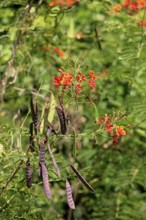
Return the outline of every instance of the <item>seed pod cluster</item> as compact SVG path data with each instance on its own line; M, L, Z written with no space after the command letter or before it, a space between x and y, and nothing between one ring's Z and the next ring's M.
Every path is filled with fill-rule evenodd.
M44 138L39 139L41 138L38 137L39 131L38 104L34 105L33 99L31 97L30 104L32 118L32 122L30 124L29 130L30 135L28 152L29 150L32 152L36 150L34 142L34 138L38 143L39 149L39 162L38 175L42 181L43 183L44 192L47 198L50 199L52 198L52 194L51 192L48 174L48 171L46 165L46 143L48 147L48 151L56 174L60 179L60 171L52 151L51 147L49 143L49 139L52 133L57 134L50 124L46 124L47 129ZM55 109L58 115L60 123L61 133L61 134L65 135L67 131L67 125L68 121L66 112L64 106L63 102L62 97L59 97L60 108L56 106ZM75 209L75 204L73 199L72 190L69 180L66 179L66 193L68 205L71 209ZM32 174L30 166L30 158L29 158L26 163L26 181L27 187L31 187L32 185ZM71 169L86 187L89 190L93 192L94 190L73 165L70 165Z

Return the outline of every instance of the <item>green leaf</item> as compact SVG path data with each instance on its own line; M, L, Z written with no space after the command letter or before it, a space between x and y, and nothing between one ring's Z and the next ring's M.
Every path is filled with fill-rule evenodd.
M54 96L52 92L50 100L50 109L48 115L48 121L51 123L53 121L55 113L55 109L56 101Z

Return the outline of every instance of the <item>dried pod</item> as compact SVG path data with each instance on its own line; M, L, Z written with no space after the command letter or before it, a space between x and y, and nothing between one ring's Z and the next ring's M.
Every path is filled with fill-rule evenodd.
M50 188L48 178L48 172L46 167L45 164L41 164L42 171L41 169L42 173L43 184L44 186L44 191L47 198L50 199L52 198L52 194Z
M60 105L61 108L64 114L66 122L68 123L69 122L69 118L66 112L64 105L62 96L58 96L59 101Z
M39 145L40 149L40 154L39 163L41 164L45 164L45 152L46 154L45 146L43 141L41 141Z
M81 181L86 187L89 191L94 192L94 190L89 184L82 176L79 172L74 166L70 165L70 166L76 175L78 176Z
M66 178L66 191L68 204L71 209L75 209L75 206L72 194L72 191L71 186L68 180Z
M33 101L33 98L31 98L30 102L30 106L31 110L32 118L34 125L35 134L37 134L38 130L38 124L39 126L38 117L38 106L36 102L36 109L35 109Z
M30 128L29 134L30 132L30 138L29 142L30 146L30 149L32 152L35 151L35 147L33 133L33 122L31 122L30 125L29 129Z
M54 168L55 171L58 176L59 178L60 176L60 171L57 164L52 152L51 148L48 142L48 150L51 157L51 158Z
M30 101L30 105L32 117L33 123L35 119L35 111L34 107L33 98L31 97Z
M67 130L65 117L64 113L59 107L55 107L56 110L60 121L61 132L62 134L66 134Z
M34 121L34 129L36 134L37 134L39 125L38 118L38 114L39 110L38 109L38 104L36 102L36 109Z
M30 166L30 160L28 159L26 163L26 183L28 188L30 188L32 185L32 174Z

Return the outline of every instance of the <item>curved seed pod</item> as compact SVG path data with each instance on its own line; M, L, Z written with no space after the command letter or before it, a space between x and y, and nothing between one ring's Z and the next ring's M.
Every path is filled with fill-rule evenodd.
M43 141L41 141L39 145L40 149L40 154L39 163L41 164L45 164L45 152L46 154L45 146Z
M75 206L72 194L72 191L71 186L68 180L66 178L66 191L68 204L71 209L75 209Z
M69 118L66 112L64 105L62 96L58 96L59 101L60 105L61 108L64 114L66 122L67 122L68 125L69 121Z
M48 142L48 150L51 157L51 158L54 168L55 171L58 176L59 178L60 176L60 171L57 164L52 152L51 148Z
M45 164L41 164L42 172L43 186L44 184L44 191L47 198L50 199L52 198L52 194L50 188L48 178L48 172L46 167Z
M64 113L59 107L55 107L56 110L60 121L61 131L62 134L66 134L67 130L66 126L66 122Z
M94 192L94 190L89 184L82 176L79 172L74 166L70 165L70 166L76 175L78 176L81 181L86 187L89 191Z
M26 163L26 183L28 188L30 188L32 185L32 174L30 166L30 160L28 159Z

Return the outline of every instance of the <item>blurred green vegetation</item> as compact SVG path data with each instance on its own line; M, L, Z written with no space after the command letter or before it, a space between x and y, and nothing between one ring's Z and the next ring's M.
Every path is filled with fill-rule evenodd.
M0 153L0 164L1 168L0 175L0 219L5 220L22 219L29 220L33 219L52 220L90 219L101 220L146 220L146 214L146 124L146 85L146 64L145 60L146 54L146 28L137 26L136 22L145 18L145 9L132 16L122 11L116 15L111 8L121 1L95 0L84 0L70 7L60 6L49 7L50 0L31 1L23 0L5 0L0 3L0 63L1 85L1 98ZM26 153L29 143L29 124L31 120L29 102L32 94L39 107L39 116L41 117L45 104L46 97L50 97L54 93L55 101L58 105L58 93L53 84L54 76L58 75L58 69L63 67L68 71L75 72L78 65L86 77L90 68L98 75L106 71L108 77L98 79L96 90L92 92L88 87L84 92L92 101L94 106L84 96L80 96L76 99L69 94L64 97L65 107L69 115L71 123L68 128L68 134L51 136L51 146L61 172L61 178L58 178L54 172L52 163L48 154L46 161L50 178L51 186L53 196L52 200L48 200L44 195L42 182L37 179L37 169L39 157L38 151L28 154ZM127 134L117 145L113 145L110 137L104 132L98 132L99 126L94 123L95 118L103 116L105 114L110 114L124 118L117 124L126 126ZM68 208L65 192L65 183L66 177L71 181L76 209L73 211ZM31 156L31 162L33 170L33 188L27 189L25 181L25 166L28 156ZM72 162L94 189L94 193L89 192L68 167ZM22 166L6 188L5 185L18 166L21 160L23 160ZM56 113L52 123L56 130L59 125ZM55 46L64 52L64 57L59 56L54 50ZM74 151L76 149L76 158L73 159Z

